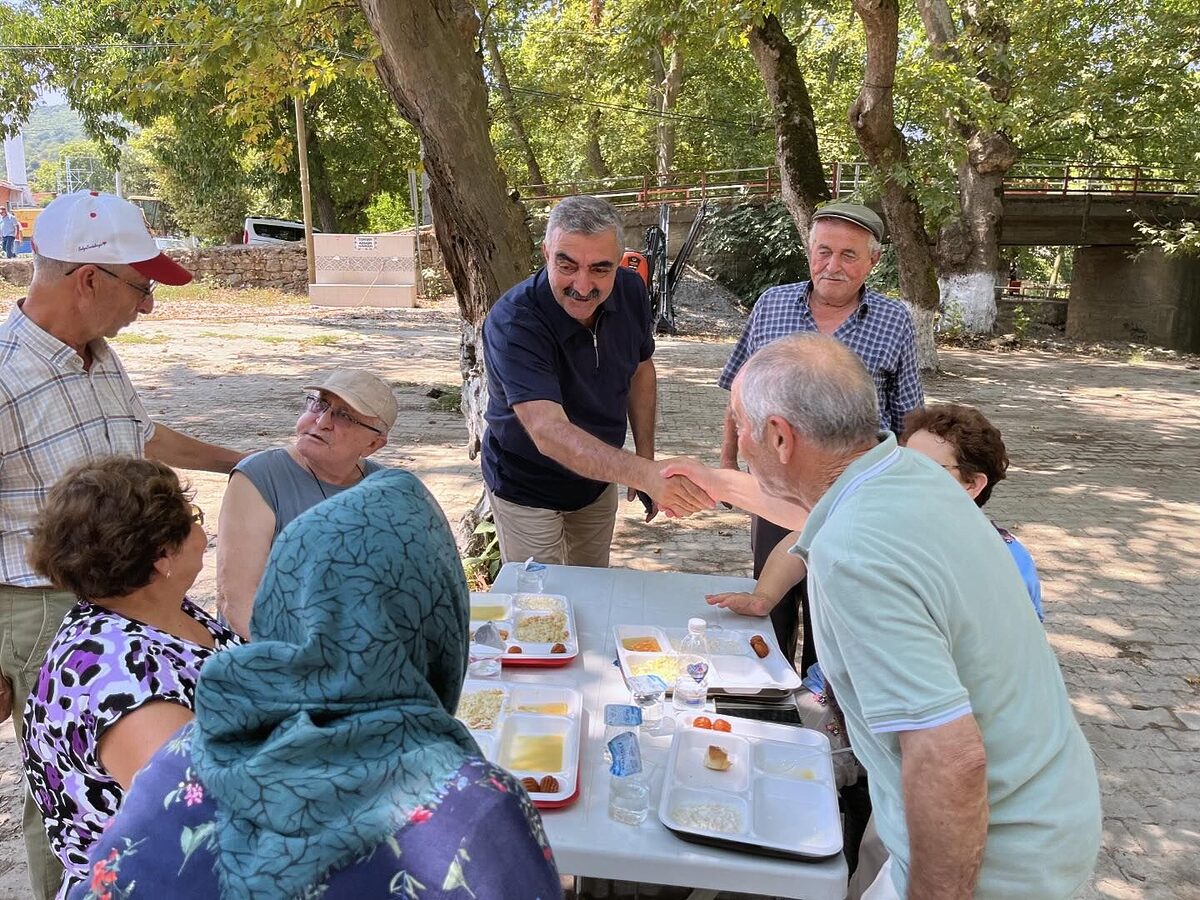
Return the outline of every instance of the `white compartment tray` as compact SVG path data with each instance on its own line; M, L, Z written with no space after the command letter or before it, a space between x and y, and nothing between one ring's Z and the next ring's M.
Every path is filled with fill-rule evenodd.
M721 715L731 726L729 733L693 727L694 716L681 717L671 748L658 813L662 824L685 840L773 856L810 860L826 859L842 850L842 834L828 739L817 731ZM727 753L731 766L722 772L704 766L709 745L718 746Z

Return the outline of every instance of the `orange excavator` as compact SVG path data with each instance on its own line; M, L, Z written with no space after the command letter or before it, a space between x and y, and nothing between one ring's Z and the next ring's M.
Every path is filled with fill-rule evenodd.
M657 333L673 334L676 330L673 296L674 291L702 229L708 210L707 204L701 204L675 258L668 262L667 255L670 221L670 207L665 204L660 206L659 224L649 227L645 233L645 244L642 250L625 250L621 264L638 272L646 285L651 305L652 316Z

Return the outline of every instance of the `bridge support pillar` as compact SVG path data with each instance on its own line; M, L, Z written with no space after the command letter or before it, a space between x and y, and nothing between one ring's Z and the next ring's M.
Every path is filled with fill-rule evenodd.
M1084 340L1122 340L1142 342L1186 352L1200 352L1200 257L1168 257L1155 249L1132 259L1130 246L1081 247L1076 250L1067 316L1067 334L1069 338Z

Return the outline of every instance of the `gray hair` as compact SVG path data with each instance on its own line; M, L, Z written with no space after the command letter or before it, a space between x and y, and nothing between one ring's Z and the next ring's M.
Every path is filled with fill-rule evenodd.
M850 452L874 441L881 427L878 397L872 377L855 354L832 337L811 333L800 333L774 341L754 354L739 372L741 408L756 440L762 441L768 419L772 416L781 417L801 436L825 452L839 454Z
M34 252L33 261L34 277L40 276L51 279L62 278L77 264L48 258Z
M546 231L546 242L550 241L555 231L577 234L594 235L613 230L620 246L624 247L623 222L617 209L605 200L587 195L576 195L565 198L552 209L548 219Z
M878 238L866 228L862 229L867 232L869 237L868 248L871 256L876 256L882 254L882 244ZM816 226L820 220L816 220L811 224L808 234L808 242L807 244L810 249L813 245L813 237Z

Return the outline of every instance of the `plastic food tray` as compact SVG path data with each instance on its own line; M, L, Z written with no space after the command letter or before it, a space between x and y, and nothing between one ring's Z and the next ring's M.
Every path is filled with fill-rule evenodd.
M565 666L579 655L579 646L572 606L566 596L554 594L513 594L486 592L471 592L470 630L473 637L476 629L488 620L495 623L505 641L506 651L501 658L503 666L553 667ZM542 643L518 640L517 636L521 623L529 618L554 612L565 612L567 636L564 641ZM547 604L554 603L554 609L535 609L531 607L543 598ZM563 645L563 652L552 653L555 642Z
M581 739L582 697L574 688L556 685L511 684L498 681L467 679L464 683L460 708L463 699L482 691L499 690L503 695L500 711L490 729L468 727L486 758L511 772L519 781L526 776L540 781L545 775L553 775L560 787L555 792L528 791L536 807L550 809L567 806L578 798ZM522 768L519 756L522 737L562 737L562 759L557 770ZM544 711L547 706L564 705L567 712Z
M717 629L707 632L712 670L710 674L710 692L732 694L755 694L765 696L783 696L801 687L801 679L784 658L769 623L763 630ZM674 688L677 648L687 633L686 629L666 629L653 626L617 625L615 629L617 653L622 672L626 679L636 675L659 674L668 683L668 693ZM656 642L660 651L637 651L627 649L624 642L641 638ZM753 636L761 636L770 650L767 657L760 659L748 643Z
M661 823L684 840L765 855L808 860L822 860L842 851L842 836L829 741L821 732L733 717L722 717L732 726L729 733L693 727L694 716L681 716L668 761L658 813ZM732 812L730 831L714 830L683 818L698 807L715 807ZM733 765L721 772L706 767L703 761L711 744L726 750Z

